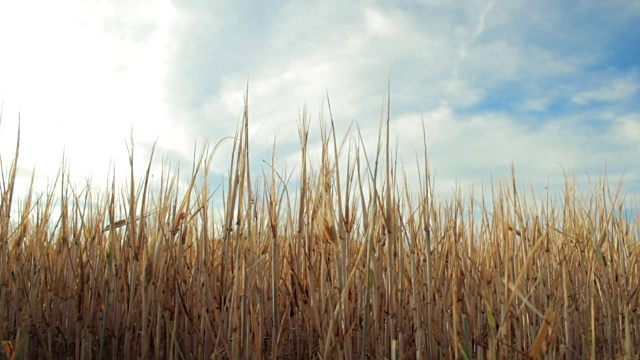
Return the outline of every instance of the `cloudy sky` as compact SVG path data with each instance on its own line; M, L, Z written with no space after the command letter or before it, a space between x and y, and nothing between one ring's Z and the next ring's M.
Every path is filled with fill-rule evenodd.
M155 0L129 1L43 1L23 0L0 3L0 97L4 102L0 141L4 169L13 153L19 113L21 121L21 177L26 183L35 165L38 182L54 177L64 152L72 173L81 180L93 174L94 181L103 185L111 161L124 170L128 167L126 141L133 130L140 172L154 140L158 139L156 172L164 158L189 173L194 145L231 136L242 113L243 95L248 79L253 157L255 164L271 157L271 145L277 136L280 168L294 169L298 156L298 113L307 104L313 133L319 133L318 118L328 92L339 137L356 121L368 145L374 143L389 78L391 83L391 137L399 140L398 151L410 176L415 174L415 151L422 151L421 119L425 120L430 157L438 189L448 193L457 181L465 189L507 177L513 162L520 180L539 187L561 185L564 171L575 174L580 182L607 173L615 181L624 173L627 193L640 189L640 0L582 1L465 1L358 1L177 1ZM226 172L231 143L224 145L215 160L214 170Z

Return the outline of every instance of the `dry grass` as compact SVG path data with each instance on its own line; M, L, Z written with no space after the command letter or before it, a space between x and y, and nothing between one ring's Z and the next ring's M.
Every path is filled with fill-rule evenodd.
M246 110L234 140L227 192L223 194L224 216L216 222L211 198L220 195L207 187L206 177L215 148L196 159L189 188L178 191L176 176L164 171L159 187L149 188L149 170L137 181L132 169L127 189L116 189L115 179L100 196L88 189L72 189L64 169L48 192L38 197L30 190L17 210L12 208L19 146L2 180L0 215L0 339L5 340L0 358L201 359L218 358L471 359L553 358L564 359L639 358L640 352L638 221L620 215L623 204L619 187L611 192L605 181L584 195L568 177L562 200L537 200L516 186L515 177L479 197L456 195L447 202L436 201L428 170L420 174L420 192L411 194L389 146L388 115L375 154L365 154L360 140L352 142L348 156L339 157L345 143L337 143L332 120L324 125L321 162L307 164L308 116L302 113L299 128L302 156L297 189L286 186L287 179L272 166L259 184L249 171L248 116ZM422 168L428 168L425 149ZM131 140L130 160L135 159ZM52 217L57 206L61 216Z

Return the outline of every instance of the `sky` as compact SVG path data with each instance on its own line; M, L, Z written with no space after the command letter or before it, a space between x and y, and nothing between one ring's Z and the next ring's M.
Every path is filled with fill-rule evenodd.
M5 172L14 151L18 121L21 127L18 187L25 190L34 171L37 186L52 182L64 157L72 176L80 183L91 177L96 185L106 185L110 163L116 166L116 176L128 176L127 140L134 135L137 175L142 173L154 142L158 140L152 174L159 174L164 159L186 176L191 170L194 148L233 135L243 110L243 94L248 84L252 163L263 170L262 159L270 161L273 144L277 138L278 169L299 169L300 152L297 127L300 111L306 106L311 119L312 149L318 149L319 113L327 115L327 93L340 139L352 123L357 124L371 157L389 84L391 97L391 135L411 183L417 179L416 153L422 154L422 121L426 127L430 164L435 176L436 191L449 195L456 186L479 189L509 176L513 163L519 181L540 190L550 187L561 192L565 174L574 174L581 185L606 173L615 184L624 174L625 194L636 194L640 185L640 0L582 1L543 0L445 1L183 1L151 0L129 1L21 1L0 1L0 99L4 102L0 131L0 152ZM212 178L227 173L232 142L225 143L213 159Z

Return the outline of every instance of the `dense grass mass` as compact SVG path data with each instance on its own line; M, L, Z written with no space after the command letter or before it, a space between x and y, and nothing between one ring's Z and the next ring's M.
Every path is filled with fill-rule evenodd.
M490 195L457 195L443 202L434 195L425 149L419 189L412 194L390 148L388 110L375 153L367 154L358 135L347 153L336 139L332 118L323 125L321 161L311 165L307 160L308 117L303 113L299 125L301 156L297 186L291 190L274 165L258 184L250 172L247 105L235 137L226 191L213 192L206 179L215 149L205 149L195 163L189 188L177 189L177 176L164 172L159 186L149 187L149 174L132 174L126 188L118 188L112 178L104 192L72 188L64 169L47 194L14 194L19 147L2 178L0 217L0 334L5 358L202 359L218 358L467 359L557 358L562 359L640 358L638 220L621 214L625 204L619 188L610 189L605 180L585 194L567 177L563 197L541 200L517 187L515 177L492 188ZM219 218L212 204L214 196L223 200L223 215Z

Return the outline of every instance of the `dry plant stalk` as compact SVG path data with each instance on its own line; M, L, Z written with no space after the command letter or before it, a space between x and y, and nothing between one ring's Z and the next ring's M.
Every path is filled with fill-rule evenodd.
M618 188L611 189L605 178L583 194L571 177L566 178L563 198L540 199L516 186L515 170L510 180L492 187L490 193L463 195L459 188L451 199L436 198L427 158L426 133L417 193L410 193L407 178L389 139L390 101L382 115L375 154L368 154L359 130L338 140L329 101L329 124L321 113L321 161L314 164L309 158L309 118L305 109L300 116L301 163L296 186L289 185L291 175L279 169L275 153L259 182L251 176L247 96L243 116L235 134L227 185L222 196L208 186L207 174L219 143L196 156L187 189L178 190L178 175L164 168L158 185L149 179L151 161L139 181L134 173L133 139L129 149L131 172L126 186L119 190L113 177L103 192L72 188L63 163L59 176L43 194L36 194L32 184L27 194L15 194L20 133L11 163L2 162L0 221L0 358L154 359L283 358L405 359L640 358L640 280L639 221ZM215 198L224 203L221 214L216 211Z

